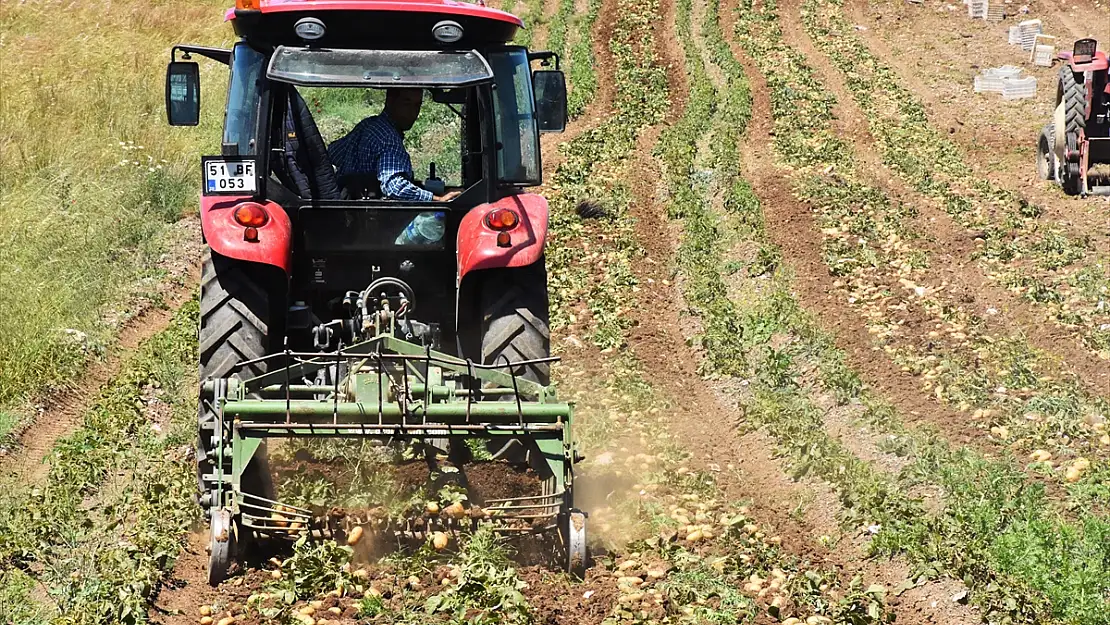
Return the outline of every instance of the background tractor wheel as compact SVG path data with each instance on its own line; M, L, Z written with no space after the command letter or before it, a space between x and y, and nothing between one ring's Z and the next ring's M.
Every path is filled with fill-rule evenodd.
M200 348L200 381L231 377L233 368L238 363L263 357L271 352L274 337L281 334L273 329L270 321L276 318L271 303L272 299L264 284L251 273L252 266L209 251L203 262L200 303L201 315L199 336ZM217 414L203 397L199 407L197 460L198 486L202 494L211 490L214 484L205 480L203 476L215 472L214 464L208 454L213 449L211 439L215 435ZM243 489L253 494L272 499L275 492L263 444L258 450L242 478ZM267 365L263 363L245 367L235 375L240 378L249 378L265 373ZM230 471L230 459L225 469Z
M1056 104L1064 106L1064 134L1068 152L1074 152L1078 148L1080 135L1086 127L1086 84L1072 72L1070 66L1066 65L1060 68ZM1060 181L1065 192L1070 195L1076 195L1081 192L1082 182L1080 177L1079 164L1075 162L1063 162L1060 171Z
M1053 123L1049 123L1042 131L1038 141L1036 159L1036 166L1038 175L1041 180L1054 180L1056 177L1056 169L1055 154L1053 149L1053 145L1055 138L1055 128Z
M494 364L507 360L515 362L546 358L550 356L550 336L548 322L547 276L544 257L526 267L489 270L483 277L479 293L482 335L481 340L481 358L483 363ZM542 475L548 469L537 449L529 449L519 440L494 439L486 446L495 459L504 459L516 464L529 464ZM514 373L519 377L544 385L549 384L549 363L515 366Z

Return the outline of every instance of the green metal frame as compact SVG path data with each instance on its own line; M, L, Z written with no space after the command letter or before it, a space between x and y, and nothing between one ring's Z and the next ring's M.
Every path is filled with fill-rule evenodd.
M407 439L456 437L481 438L509 437L531 441L544 458L553 478L553 493L563 493L562 512L569 510L575 451L572 435L573 410L569 404L557 401L554 390L499 369L478 365L385 335L330 354L300 355L303 360L255 378L244 380L226 379L226 395L217 397L222 445L218 447L216 495L212 504L229 508L237 516L242 502L241 478L264 437L349 437ZM332 386L291 384L317 370L343 362L350 367L345 379ZM466 376L483 387L460 388L452 376ZM224 456L231 453L231 476L224 475ZM208 381L204 389L212 394L218 382ZM478 396L500 400L477 402ZM298 357L287 353L270 357ZM329 394L328 400L311 397Z

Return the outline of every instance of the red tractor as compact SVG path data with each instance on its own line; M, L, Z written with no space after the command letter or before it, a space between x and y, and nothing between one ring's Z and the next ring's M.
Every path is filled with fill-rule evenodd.
M199 498L211 525L210 583L223 580L231 557L258 537L292 537L314 528L319 512L277 502L264 447L267 438L320 436L414 441L425 448L430 465L446 455L466 462L466 438L482 438L493 456L529 464L543 479L543 492L529 498L484 501L474 519L507 521L514 531L558 528L568 569L581 573L585 566L585 515L572 506L572 466L577 459L570 433L571 410L549 387L548 295L544 251L548 228L548 202L524 189L541 183L540 132L562 132L566 116L566 85L556 55L509 44L523 22L512 14L455 0L239 0L226 16L239 38L231 50L179 45L172 50L166 85L167 115L172 126L200 123L200 72L194 54L225 64L230 73L220 152L202 158L201 222L206 245L200 298L200 406L197 450ZM372 115L376 93L391 88L419 89L445 117L442 133L424 133L422 142L440 150L439 169L453 180L438 179L434 162L425 181L408 181L442 201L388 199L373 172L341 172L332 164L322 128L319 98Z
M1037 158L1037 170L1041 179L1057 181L1068 195L1110 195L1110 186L1093 184L1092 169L1096 165L1110 163L1110 82L1108 78L1108 60L1105 51L1097 51L1097 43L1093 38L1075 41L1073 52L1060 55L1067 63L1060 69L1053 121L1045 126L1038 141Z

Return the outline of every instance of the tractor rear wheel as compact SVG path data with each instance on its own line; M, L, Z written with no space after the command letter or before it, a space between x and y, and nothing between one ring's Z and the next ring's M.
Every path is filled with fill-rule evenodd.
M513 362L542 359L550 356L550 341L546 268L542 256L538 261L525 267L490 270L484 277L480 294L482 332L481 351L483 364L495 364L507 360ZM514 374L546 386L549 382L549 362L514 367Z
M271 296L265 285L256 275L251 264L231 259L210 251L203 261L200 303L200 381L237 377L245 379L266 373L267 363L255 363L234 371L239 363L260 358L270 354L278 332L273 332L272 321L275 317ZM212 439L216 434L217 416L216 407L202 395L198 419L199 438L197 449L198 486L202 494L211 491L215 484L203 477L216 471L210 454L213 450ZM242 489L253 494L272 499L274 490L264 446L260 446L242 477Z
M1050 123L1045 126L1040 135L1038 141L1036 159L1036 166L1038 175L1041 180L1054 180L1056 176L1056 172L1055 153L1053 149L1053 145L1055 140L1055 127L1053 123Z
M548 358L550 354L550 341L546 266L542 257L534 263L525 267L497 269L484 272L478 294L481 318L481 357L484 364L502 364L506 359L512 363ZM493 439L486 446L495 459L504 459L515 464L527 464L542 474L547 471L547 466L534 444L526 445L520 440ZM512 368L513 373L521 378L544 385L549 384L549 362L516 366Z
M1065 138L1068 154L1078 149L1080 136L1086 126L1087 92L1086 84L1071 69L1068 64L1060 68L1056 105L1064 104ZM1060 181L1065 192L1069 195L1078 195L1082 189L1079 163L1067 160L1061 164Z

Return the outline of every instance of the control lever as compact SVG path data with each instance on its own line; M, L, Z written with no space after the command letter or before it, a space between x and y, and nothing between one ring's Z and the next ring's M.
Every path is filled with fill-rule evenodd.
M424 189L436 196L441 196L445 194L445 182L436 176L436 166L433 161L429 166L429 175L423 184Z

